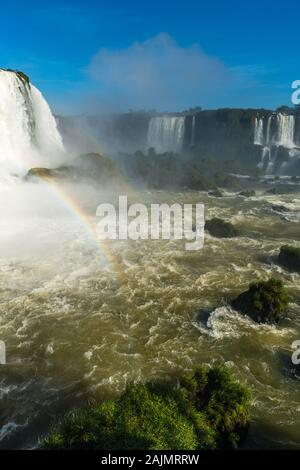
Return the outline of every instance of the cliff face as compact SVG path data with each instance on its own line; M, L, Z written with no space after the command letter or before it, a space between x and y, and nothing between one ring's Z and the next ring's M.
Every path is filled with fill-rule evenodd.
M164 114L138 113L131 113L101 117L93 117L85 118L87 127L97 141L100 141L105 150L114 152L133 153L137 150L146 150L153 147L158 154L169 151L182 155L186 154L223 160L237 160L248 165L259 168L267 174L293 174L300 169L300 115L294 110L287 108L275 112L262 109L228 109L200 111L193 113L168 113ZM95 148L87 148L79 150L95 151Z
M255 110L230 109L219 109L221 110L203 111L197 114L194 118L189 115L186 119L186 135L184 144L185 148L194 147L196 151L206 156L224 160L229 159L235 159L255 165L259 163L260 159L260 151L254 144L254 133L255 117L259 111Z

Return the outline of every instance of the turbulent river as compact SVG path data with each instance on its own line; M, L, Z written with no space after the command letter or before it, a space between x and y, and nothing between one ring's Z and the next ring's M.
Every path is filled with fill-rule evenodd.
M253 392L252 419L248 440L243 445L247 448L300 448L300 404L299 383L288 371L292 342L300 338L300 292L299 275L287 272L276 264L276 256L281 245L300 241L300 194L262 195L248 199L228 193L222 198L209 197L206 193L193 191L183 192L154 191L138 193L139 199L147 203L154 202L205 203L206 217L218 216L233 222L244 234L234 239L216 239L206 234L203 250L191 252L184 251L184 241L111 241L108 248L113 254L113 266L89 234L82 222L56 201L52 206L50 194L48 211L32 211L24 217L24 211L10 208L0 223L0 339L6 342L7 364L0 367L0 448L31 448L38 445L38 441L53 420L69 409L95 399L104 399L120 393L128 382L168 377L193 368L198 363L225 362L231 366L239 379L250 386ZM248 282L271 275L280 276L293 297L287 316L279 326L259 325L229 308L228 301L248 286ZM33 186L32 201L38 199Z

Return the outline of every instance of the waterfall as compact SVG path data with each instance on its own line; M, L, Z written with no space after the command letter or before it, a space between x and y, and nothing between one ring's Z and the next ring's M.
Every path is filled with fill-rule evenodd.
M192 118L192 122L191 135L191 144L189 145L194 146L195 144L195 126L196 118L195 114Z
M154 117L150 120L148 132L147 143L148 148L153 147L155 148L156 152L160 153L168 151L181 152L184 140L185 128L185 117L181 116L162 116L160 117Z
M20 74L13 72L0 69L0 176L7 175L13 173L23 173L27 171L29 167L39 163L39 167L45 165L45 160L55 158L62 154L64 151L62 140L57 128L55 119L52 114L48 105L42 95L33 85L28 83Z
M296 122L294 114L289 115L278 112L264 117L255 118L254 137L254 144L262 146L261 160L257 167L265 170L266 174L272 174L274 170L280 174L283 172L288 171L292 172L293 165L300 157L300 150L296 142Z
M270 145L271 141L271 127L272 119L272 115L271 115L267 118L267 122L266 139L266 144L269 145Z
M255 122L254 139L254 144L259 145L264 145L264 132L263 134L264 128L264 122L262 117L258 118L255 118Z
M294 140L294 130L295 120L293 115L285 115L280 113L276 115L277 121L277 128L276 145L280 145L287 148L291 148L295 147Z
M267 166L270 161L271 157L270 153L270 149L268 146L264 146L262 152L262 156L261 161L258 165L259 168L263 170L265 170Z

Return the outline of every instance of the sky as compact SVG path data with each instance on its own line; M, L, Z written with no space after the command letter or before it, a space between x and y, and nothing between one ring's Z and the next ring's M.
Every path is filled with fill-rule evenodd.
M59 1L9 0L1 3L0 54L0 67L18 69L28 74L31 80L43 93L55 113L62 114L96 113L134 109L150 109L178 111L197 106L204 108L235 107L263 107L273 109L281 105L291 105L291 83L300 78L300 64L297 39L300 15L300 1L281 2L266 0L213 0L208 1L194 0L177 1L115 0L105 1L97 0Z

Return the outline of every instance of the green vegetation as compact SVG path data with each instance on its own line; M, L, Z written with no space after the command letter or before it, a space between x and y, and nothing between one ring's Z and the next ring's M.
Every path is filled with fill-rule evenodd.
M287 268L292 271L300 272L300 248L287 245L281 247L278 259L279 263L283 266Z
M232 238L237 236L238 232L236 228L230 223L218 218L214 218L205 222L205 228L210 234L211 235L218 238Z
M232 307L248 315L257 322L277 323L283 316L286 312L289 300L281 280L273 278L271 278L267 281L262 281L251 283L248 290L240 294L237 298L232 301Z
M17 76L24 82L29 86L30 84L30 80L28 76L24 73L21 71L16 71Z
M29 86L30 86L30 80L29 78L24 72L8 68L6 69L1 69L10 72L16 73L17 76L24 82Z
M131 449L182 450L209 449L235 447L246 436L249 422L250 391L235 380L229 368L217 366L211 367L199 366L194 373L181 379L179 387L169 384L139 384L129 386L119 398L70 412L57 424L53 426L48 435L41 443L41 447L47 449L118 449L127 450Z

